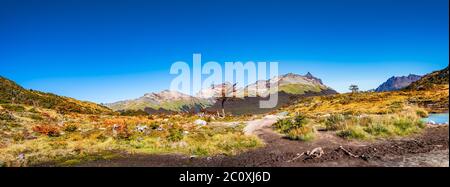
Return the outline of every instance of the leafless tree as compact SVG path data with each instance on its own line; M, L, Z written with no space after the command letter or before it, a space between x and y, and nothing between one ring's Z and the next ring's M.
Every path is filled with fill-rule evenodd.
M359 91L359 87L356 85L352 84L352 86L351 84L349 88L352 92L353 93L357 93Z
M236 89L236 87L237 83L233 84L231 88L231 90L230 89L226 87L226 83L223 83L220 92L220 96L216 97L216 101L221 103L222 117L225 117L226 115L225 110L225 106L224 106L227 101L234 97L235 97ZM228 93L231 91L231 97L228 97L227 94ZM219 113L218 111L218 114L220 117Z

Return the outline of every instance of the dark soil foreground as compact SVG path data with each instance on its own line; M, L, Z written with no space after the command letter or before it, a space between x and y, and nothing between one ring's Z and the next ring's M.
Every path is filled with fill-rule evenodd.
M449 147L449 130L448 125L442 126L428 127L420 134L413 137L390 140L366 141L348 141L337 137L331 132L319 132L315 140L308 142L291 141L275 133L269 128L263 128L257 132L258 136L262 138L266 143L265 147L256 149L234 156L227 156L221 155L213 157L203 158L198 158L182 155L123 155L119 158L108 160L101 160L84 163L77 166L86 167L195 167L387 167L410 166L441 166L448 167L449 163L448 151ZM320 157L309 156L305 153L319 147L322 148L323 152Z

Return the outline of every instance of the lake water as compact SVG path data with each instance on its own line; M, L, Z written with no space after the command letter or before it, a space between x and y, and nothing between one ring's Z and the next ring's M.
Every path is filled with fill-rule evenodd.
M448 125L449 121L449 113L438 113L434 114L430 114L427 118L423 118L424 121L426 122L430 122L432 121L438 124L442 124L447 123Z

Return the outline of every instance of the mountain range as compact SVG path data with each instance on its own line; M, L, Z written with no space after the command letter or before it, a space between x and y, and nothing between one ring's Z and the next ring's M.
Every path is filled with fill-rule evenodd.
M17 104L33 106L55 110L61 113L71 112L89 114L111 114L115 111L128 112L138 111L138 114L143 114L189 112L197 112L201 111L216 112L222 108L221 103L216 99L222 95L222 89L231 90L237 93L241 93L245 96L241 98L230 98L224 105L227 112L234 114L254 114L267 112L289 104L294 100L302 97L322 95L337 94L337 92L323 83L320 79L315 77L310 73L303 75L291 73L274 77L268 80L260 80L243 88L237 88L233 89L233 85L229 83L214 85L208 88L202 89L195 97L174 91L165 90L158 93L152 93L146 94L139 98L102 105L91 102L81 101L68 97L60 96L50 93L46 93L39 91L26 89L6 78L0 76L0 104ZM378 88L377 91L408 90L432 90L448 86L449 82L449 70L447 66L445 69L430 73L416 80L420 76L412 75L401 77L393 77L389 79ZM268 100L268 95L278 91L278 104L275 108L269 109L260 109L259 102L263 100ZM250 95L250 93L257 93L256 97ZM269 88L262 87L262 85L268 86Z
M338 92L323 84L322 80L313 76L309 71L305 76L291 73L274 77L268 80L260 80L243 88L233 88L232 84L227 82L202 89L194 96L187 95L179 92L166 90L158 93L152 93L146 94L140 98L112 103L105 105L116 111L137 110L143 110L149 113L185 112L193 112L205 109L213 112L219 108L216 98L221 97L223 89L229 92L235 91L237 95L241 94L246 97L233 99L227 102L230 105L237 111L233 113L243 113L238 111L246 110L250 107L253 111L259 109L259 100L265 100L271 94L277 92L281 93L279 103L280 106L288 102L292 96L334 94ZM255 96L250 93L257 93Z
M412 74L411 74L407 76L394 76L390 78L385 82L382 84L377 88L374 90L377 92L393 91L402 89L408 86L412 83L421 79L421 76Z

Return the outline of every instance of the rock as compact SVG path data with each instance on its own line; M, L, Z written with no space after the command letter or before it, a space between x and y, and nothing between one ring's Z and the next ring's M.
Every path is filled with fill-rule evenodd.
M324 114L326 115L322 115L322 117L326 118L331 116L331 114Z
M309 156L312 158L320 158L324 153L323 149L320 147L316 148L311 151L308 151L307 154Z
M290 115L289 114L289 112L285 111L283 112L281 112L276 115L283 117Z
M25 160L25 154L24 153L20 153L17 158L20 162L21 161Z
M194 122L195 125L203 126L207 125L207 122L203 120L199 119L195 121Z
M144 132L148 129L148 127L144 125L139 125L136 127L136 131L139 132L143 133Z

